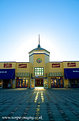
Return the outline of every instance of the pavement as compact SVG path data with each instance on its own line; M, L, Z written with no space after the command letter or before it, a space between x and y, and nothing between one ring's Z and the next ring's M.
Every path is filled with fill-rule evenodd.
M79 89L68 89L62 88L44 89L31 89L21 88L19 89L0 89L0 121L18 121L16 120L23 121L42 121L79 121Z

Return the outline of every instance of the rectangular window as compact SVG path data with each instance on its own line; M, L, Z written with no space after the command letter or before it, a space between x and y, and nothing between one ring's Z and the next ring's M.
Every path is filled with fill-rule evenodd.
M38 67L36 68L35 66L34 72L35 76L43 76L44 74L44 68Z

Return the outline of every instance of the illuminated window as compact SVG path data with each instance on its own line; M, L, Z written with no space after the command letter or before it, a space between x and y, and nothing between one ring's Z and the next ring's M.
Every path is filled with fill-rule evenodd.
M34 72L35 76L43 76L44 74L44 68L38 67L40 68L36 67L38 68L35 67Z

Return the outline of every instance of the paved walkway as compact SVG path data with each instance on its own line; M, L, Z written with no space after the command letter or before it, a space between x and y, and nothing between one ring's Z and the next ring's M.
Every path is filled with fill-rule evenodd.
M36 120L43 121L41 120L48 121L79 121L79 89L47 89L42 90L28 89L0 89L0 121L14 121L18 120L23 121L38 121Z

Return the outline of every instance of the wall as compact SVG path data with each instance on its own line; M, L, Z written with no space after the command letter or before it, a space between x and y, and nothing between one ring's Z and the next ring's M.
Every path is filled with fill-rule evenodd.
M34 58L33 69L33 74L34 72L34 68L37 67L44 67L44 74L45 72L45 54L34 54ZM42 62L41 63L37 63L37 61L35 61L39 58L43 59L42 60Z
M63 74L63 63L61 62L49 62L48 65L49 73L52 72L62 72ZM60 64L60 67L52 67L52 64Z
M64 61L63 64L63 68L79 68L79 61Z
M16 73L19 72L30 72L30 67L31 63L27 62L29 63L25 62L17 62L16 65ZM21 68L23 67L20 65L25 65L25 67Z
M32 55L30 56L29 57L29 62L33 64L33 55Z
M16 62L0 62L0 69L16 69Z

